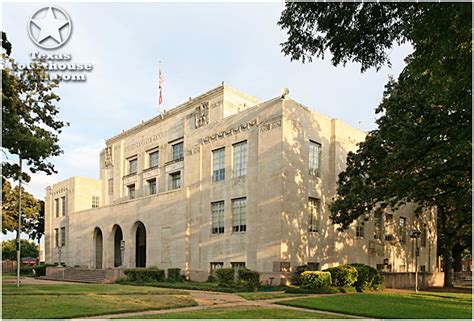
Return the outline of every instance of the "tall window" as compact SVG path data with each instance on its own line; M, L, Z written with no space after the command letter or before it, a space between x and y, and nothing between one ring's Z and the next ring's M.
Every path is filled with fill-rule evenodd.
M63 196L61 198L61 210L62 216L65 216L66 214L66 198L67 197Z
M314 176L318 176L320 175L321 153L321 144L317 143L313 141L310 141L309 146L309 171L310 175Z
M364 223L359 222L358 224L357 222L356 231L356 237L360 238L364 238L365 236L365 234Z
M159 165L159 153L158 151L154 151L149 153L149 167L151 168Z
M59 246L59 230L60 229L56 228L54 230L54 246L57 247Z
M183 158L183 142L182 142L172 145L172 160L179 160Z
M113 194L113 178L110 178L108 181L108 194L111 195Z
M242 232L246 231L246 217L247 199L245 198L238 198L240 199L236 199L232 200L232 207L233 227L233 231L236 232Z
M423 226L421 233L421 237L420 244L421 242L420 246L422 247L426 247L427 241L427 230L426 226Z
M400 217L399 224L399 236L400 242L405 243L406 241L406 218L404 217Z
M212 234L220 234L224 233L224 201L217 201L219 202L215 202L211 203L211 217L212 223L211 221L212 229Z
M215 274L216 270L224 268L223 267L223 262L210 262L210 269L211 275L216 276Z
M213 180L214 182L221 181L225 179L225 148L222 148L212 151L213 155Z
M137 158L136 158L129 160L129 174L135 174L137 171L137 165L138 163Z
M61 233L60 238L61 242L61 246L64 247L66 244L66 229L65 227L61 227L60 231Z
M318 199L313 198L309 198L308 205L308 231L311 232L318 232L319 227L320 207L320 200Z
M374 239L382 240L383 236L383 213L378 212L375 214L374 223Z
M55 216L58 217L59 217L60 210L60 206L59 199L54 199L54 206Z
M153 195L157 193L157 185L156 178L151 179L147 180L148 189L148 193L149 195Z
M99 196L97 195L93 195L92 198L92 208L98 208L99 206Z
M179 170L178 172L172 173L170 175L170 190L178 189L181 188L181 173Z
M246 176L247 174L247 141L244 141L233 145L233 174L234 178L239 177Z
M129 199L134 199L135 197L135 184L130 184L132 185L128 185L127 187Z

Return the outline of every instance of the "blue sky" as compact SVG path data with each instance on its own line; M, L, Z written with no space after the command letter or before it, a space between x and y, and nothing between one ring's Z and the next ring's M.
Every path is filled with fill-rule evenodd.
M27 22L33 13L44 6L55 5L65 10L72 19L73 31L69 41L63 46L51 52L72 54L72 63L91 63L95 66L85 83L62 83L57 92L60 96L60 118L72 124L60 135L60 143L65 153L60 157L52 159L59 173L51 176L36 174L26 188L37 197L44 198L44 188L48 185L71 176L99 177L99 150L104 147L105 139L156 115L158 63L161 59L164 78L164 108L169 109L218 85L223 81L236 88L264 100L277 96L282 87L289 87L291 98L330 117L335 117L364 130L374 129L375 110L382 97L383 89L389 75L397 76L404 65L403 59L412 49L407 45L394 48L391 53L392 68L384 68L376 73L374 69L361 75L358 63L334 68L330 63L329 54L325 60L316 59L310 65L291 61L281 53L280 43L285 41L285 33L276 25L284 5L280 3L33 3L3 3L2 8L3 29L14 46L12 56L20 62L30 63L29 53L36 51L45 52L31 41L27 32Z

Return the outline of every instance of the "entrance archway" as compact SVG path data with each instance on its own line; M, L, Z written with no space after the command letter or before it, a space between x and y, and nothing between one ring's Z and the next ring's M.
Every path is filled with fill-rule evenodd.
M100 228L96 227L94 232L95 246L95 268L98 269L102 269L103 261L103 237L102 232Z
M122 252L120 247L123 239L123 235L121 227L118 225L114 225L113 229L114 239L114 267L118 267L122 266Z
M136 267L146 267L146 230L144 225L141 221L136 223L135 238L135 263Z

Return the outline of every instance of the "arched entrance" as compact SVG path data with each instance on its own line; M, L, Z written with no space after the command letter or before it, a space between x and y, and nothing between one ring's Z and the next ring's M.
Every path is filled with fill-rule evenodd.
M114 241L114 267L118 267L122 266L122 258L121 243L123 239L123 235L121 227L118 225L114 225L113 229Z
M102 232L100 228L96 227L94 232L95 246L95 268L98 269L102 269L103 261L103 237Z
M146 267L146 230L144 225L142 222L138 222L134 225L136 226L135 235L135 254L136 252L135 259L136 267Z

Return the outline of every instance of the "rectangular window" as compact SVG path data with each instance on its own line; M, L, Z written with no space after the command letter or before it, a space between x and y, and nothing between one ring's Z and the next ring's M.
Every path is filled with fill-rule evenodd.
M61 210L62 216L65 216L66 214L66 207L67 209L66 202L66 197L64 196L62 197L61 198Z
M183 142L182 142L172 145L172 160L175 161L183 159Z
M319 228L320 207L320 200L315 198L309 198L308 205L308 232L318 232Z
M93 195L92 198L92 208L98 208L99 206L99 196L97 195Z
M406 231L406 218L402 217L400 217L399 224L399 236L400 242L405 243L406 241L406 236L407 232Z
M317 143L313 141L309 141L309 174L313 176L318 176L320 175L321 153L321 144Z
M181 172L170 173L170 188L168 189L172 190L181 188Z
M231 266L232 268L237 270L242 269L246 268L245 267L245 262L231 262Z
M358 223L356 227L356 237L359 238L364 238L365 236L365 234L364 223Z
M129 199L134 199L135 197L135 184L130 184L132 185L128 185L127 187Z
M58 247L59 245L59 230L60 229L56 228L54 230L54 247Z
M374 239L382 240L383 238L384 233L383 226L383 213L378 212L378 213L375 214L374 221Z
M236 232L245 232L246 230L246 214L247 202L246 198L238 198L240 199L236 199L232 200L232 207L233 227L233 231Z
M212 151L213 155L213 166L212 164L213 170L213 180L214 182L221 181L225 179L225 148L222 148Z
M64 247L66 244L66 229L65 227L61 227L60 233L61 232L60 238L61 242L61 247Z
M111 195L113 194L113 178L110 178L108 181L108 194Z
M247 141L244 141L233 145L233 174L234 178L246 176L247 174Z
M149 153L149 168L155 167L159 165L159 153L158 151L154 151Z
M290 262L280 262L280 270L278 271L283 272L290 272L291 266Z
M156 178L151 179L147 180L148 189L148 193L149 195L153 195L157 193L157 183Z
M54 199L54 206L55 216L58 217L59 217L60 210L60 206L59 199Z
M422 247L426 247L427 241L427 230L426 226L423 226L421 233L421 237L420 244L421 242L420 246Z
M137 173L137 167L138 163L137 158L136 158L129 160L129 174L133 174Z
M215 276L215 274L216 270L224 268L223 267L223 262L210 262L210 271L211 275Z
M211 218L212 234L220 234L224 233L224 201L217 201L219 202L215 202L211 203Z
M318 262L308 262L308 270L311 271L319 271L320 269L320 263Z

